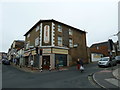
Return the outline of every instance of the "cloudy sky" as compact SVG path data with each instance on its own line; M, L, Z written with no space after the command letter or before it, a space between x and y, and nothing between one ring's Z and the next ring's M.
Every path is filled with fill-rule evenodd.
M61 22L65 23L72 26L86 31L87 32L87 45L89 46L93 44L94 43L103 42L108 40L108 38L112 38L115 41L117 41L117 37L112 37L112 35L117 33L118 31L118 1L120 0L56 0L30 0L23 1L25 0L1 0L0 5L0 37L1 35L0 42L0 51L2 51L7 52L10 47L11 43L12 45L13 40L24 40L24 36L23 35L37 22L41 19L54 19Z

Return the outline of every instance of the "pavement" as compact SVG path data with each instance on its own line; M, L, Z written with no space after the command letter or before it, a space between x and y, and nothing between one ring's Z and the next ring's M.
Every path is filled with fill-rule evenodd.
M33 73L44 72L48 72L50 71L48 70L42 70L42 71L35 67L34 66L32 70L30 67L21 67L12 63L11 65L16 68L22 71ZM66 67L62 68L59 68L59 71L61 71L68 70L68 68ZM55 70L50 70L51 72L55 72L58 71L58 70L53 69Z
M115 89L120 90L120 71L119 73L120 69L120 65L116 65L118 66L108 68L104 68L106 69L100 71L93 74L93 79L95 82L97 84L102 88L109 90Z

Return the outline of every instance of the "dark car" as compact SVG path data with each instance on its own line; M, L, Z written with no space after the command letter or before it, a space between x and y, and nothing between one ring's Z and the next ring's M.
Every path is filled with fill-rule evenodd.
M117 63L120 63L120 56L116 56L115 59Z
M6 59L3 59L2 62L2 64L6 65L10 65L10 61Z

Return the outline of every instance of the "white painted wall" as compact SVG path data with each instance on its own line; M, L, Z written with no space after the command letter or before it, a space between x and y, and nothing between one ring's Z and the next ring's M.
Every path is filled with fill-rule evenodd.
M103 55L102 54L98 54L92 53L91 56L91 61L94 62L101 60L100 59Z

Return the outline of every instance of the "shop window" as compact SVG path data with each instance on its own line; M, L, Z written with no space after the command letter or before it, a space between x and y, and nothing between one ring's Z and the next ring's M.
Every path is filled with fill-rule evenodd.
M62 26L60 25L58 25L58 31L61 32L62 32Z
M67 66L67 55L60 54L56 54L55 57L55 62L56 64L54 65L57 65L57 59L58 61L59 66Z
M62 46L62 37L60 36L58 36L58 46Z
M73 40L71 39L69 39L69 47L73 47Z

